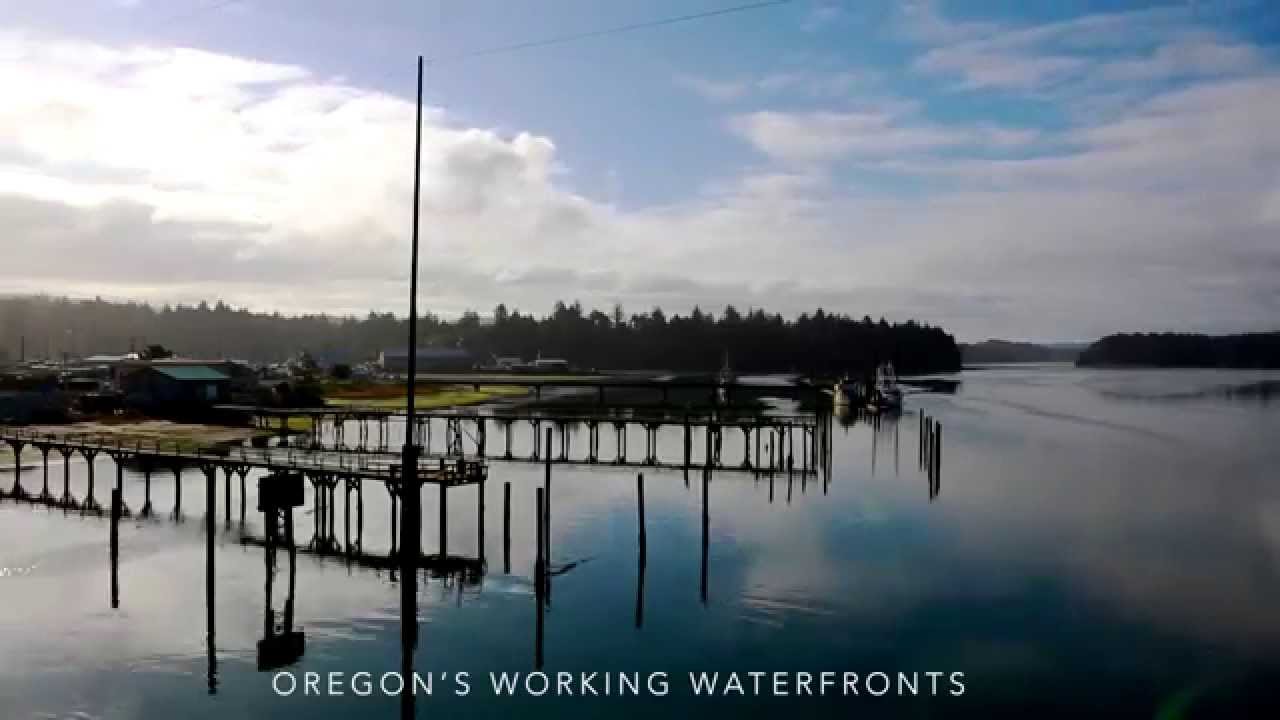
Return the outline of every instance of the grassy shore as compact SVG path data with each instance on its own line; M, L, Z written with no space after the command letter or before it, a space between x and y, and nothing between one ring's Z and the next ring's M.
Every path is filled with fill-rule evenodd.
M223 447L241 444L245 440L264 432L255 428L189 423L178 423L160 420L110 418L102 420L55 425L39 425L25 428L31 432L61 435L90 435L109 443L118 442L123 445L153 445L160 441L167 449L176 443L183 449Z
M407 403L407 386L403 384L379 384L333 381L324 386L325 403L331 406L353 406L389 409L403 409ZM523 397L529 393L525 388L508 386L492 386L480 385L478 389L472 385L425 386L415 391L415 406L422 409L432 409L475 404L511 397Z

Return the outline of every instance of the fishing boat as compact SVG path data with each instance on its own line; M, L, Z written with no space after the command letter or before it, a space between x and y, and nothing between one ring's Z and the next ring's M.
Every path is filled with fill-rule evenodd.
M884 362L877 369L874 387L874 392L871 398L871 403L878 409L899 409L902 405L902 392L898 385L897 378L892 363Z
M728 353L726 351L723 356L722 368L718 372L716 380L716 391L717 399L720 404L728 404L729 396L729 386L736 383L737 377L730 366Z

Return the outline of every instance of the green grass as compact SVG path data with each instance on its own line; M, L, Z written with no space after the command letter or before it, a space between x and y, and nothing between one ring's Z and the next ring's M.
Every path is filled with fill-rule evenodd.
M505 397L519 397L527 394L526 389L515 387L481 385L479 391L463 386L437 388L415 394L415 406L422 409L436 409L481 403ZM366 407L386 409L403 409L407 403L402 389L400 396L388 397L370 397L363 393L353 396L329 396L325 399L328 405L339 407Z

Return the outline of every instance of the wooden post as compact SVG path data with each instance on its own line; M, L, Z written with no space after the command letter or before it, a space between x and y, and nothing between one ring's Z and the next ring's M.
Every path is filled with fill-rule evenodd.
M510 511L511 485L511 481L505 481L504 486L503 523L503 542L504 574L510 574L510 519L511 515Z
M216 693L216 672L214 666L216 656L215 649L215 560L214 547L216 516L216 468L210 466L205 468L206 490L206 581L207 640L209 664L208 677L210 695Z
M691 454L691 428L689 422L688 415L686 414L684 422L684 467L687 468L690 466Z
M109 542L110 546L111 572L111 607L116 610L119 606L119 593L118 570L119 547L118 528L119 522L122 512L122 489L118 487L112 490L111 505L111 516Z
M175 465L173 469L175 477L175 498L174 513L176 518L180 517L181 511L182 487L181 467Z
M543 538L544 542L543 553L545 561L549 563L551 555L550 539L551 529L552 464L552 448L553 430L549 426L546 431L546 449L544 486L545 490L545 504L543 508Z
M43 468L43 482L41 495L41 499L48 499L50 495L48 488L48 476L49 472L48 461L48 457L50 449L48 446L40 446L40 450L42 454Z
M759 470L760 468L761 454L761 431L760 426L755 427L756 435L754 469Z
M638 525L639 541L642 553L646 544L645 502L644 497L644 477L642 472L637 475L637 497Z
M443 459L441 465L439 481L439 552L442 559L447 555L447 523L448 519L447 506L447 485L444 479Z
M398 497L395 490L390 493L391 501L391 539L392 555L396 554L399 536L397 527L399 514L397 509L398 501ZM401 483L401 492L403 492L404 485Z
M635 627L640 629L643 625L643 615L644 585L647 562L647 543L644 502L644 478L641 472L637 477L638 519L638 565L635 616Z
M919 429L918 434L919 456L918 462L920 467L923 467L924 461L925 427L925 414L923 410L921 410L919 416Z
M344 478L342 482L344 489L344 500L343 504L344 510L344 550L346 554L350 555L352 551L351 536L350 493L351 489Z
M708 600L708 560L709 538L709 490L710 466L704 469L702 492L702 513L700 594L701 602L705 606Z
M142 511L143 516L148 516L152 514L151 493L151 481L152 467L150 459L144 462L144 505Z
M478 484L477 533L477 539L478 557L483 563L485 556L485 491L486 479L482 477Z
M544 554L545 542L545 527L544 488L537 488L535 506L537 534L537 549L534 572L535 576L535 591L537 607L535 635L535 669L541 669L543 662L544 608L545 558Z
M932 458L931 456L933 475L935 480L939 476L942 444L942 427L940 423L936 423L934 430Z
M62 498L63 503L70 504L71 500L71 496L69 487L70 477L70 463L74 453L69 448L65 448L60 451L63 457L64 466L63 479L64 484Z
M364 479L358 479L356 484L357 504L357 546L360 551L363 551L363 484Z

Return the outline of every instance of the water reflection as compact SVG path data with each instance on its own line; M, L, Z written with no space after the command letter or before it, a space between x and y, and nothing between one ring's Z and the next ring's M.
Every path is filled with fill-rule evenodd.
M549 488L543 467L494 465L503 500L476 515L470 494L449 504L447 547L428 525L412 614L401 614L390 496L337 488L320 511L313 490L295 516L297 545L282 540L268 557L266 518L253 512L229 531L222 520L244 501L233 476L230 506L220 472L212 516L217 596L199 638L201 552L210 536L200 473L156 473L147 491L142 467L125 471L127 504L143 508L146 493L161 517L185 484L184 509L207 522L180 525L124 515L109 518L7 500L0 504L0 585L11 610L0 624L0 686L15 716L102 713L116 693L153 697L146 711L189 717L245 717L428 714L626 714L630 702L604 707L583 700L497 701L485 697L306 702L273 697L268 672L258 673L260 647L290 658L286 641L271 649L263 642L307 629L291 668L300 671L417 669L421 672L602 668L633 670L952 667L975 679L962 701L832 705L798 699L755 706L714 705L746 717L848 715L1004 716L1016 713L1088 713L1103 705L1118 714L1150 717L1189 688L1209 687L1192 705L1239 717L1280 669L1280 625L1272 607L1280 586L1280 496L1270 479L1280 452L1268 439L1280 428L1274 412L1250 403L1182 404L1178 412L1101 394L1096 375L1006 372L997 379L970 376L954 395L910 395L907 412L836 424L823 492L807 493L806 477L764 438L759 469L750 473L689 471L646 470L643 484L629 470L555 465ZM44 477L39 454L26 453L20 478L29 496L38 498ZM70 468L69 491L86 498L88 469L79 457ZM421 623L422 641L407 652L398 643L400 625ZM722 452L731 466L741 459L736 435L727 432ZM120 612L107 611L108 564L117 584ZM669 697L665 711L688 715L705 707ZM437 517L439 497L423 494L424 518ZM59 496L57 453L51 454L50 494ZM936 423L939 450L922 442L929 421ZM98 457L98 479L113 474L110 458ZM112 518L118 533L116 554L106 552ZM554 581L554 610L542 592L542 580ZM431 564L438 558L470 558L472 565ZM696 435L695 456L706 454L706 437ZM678 431L659 440L683 449ZM540 519L553 537L537 540Z

